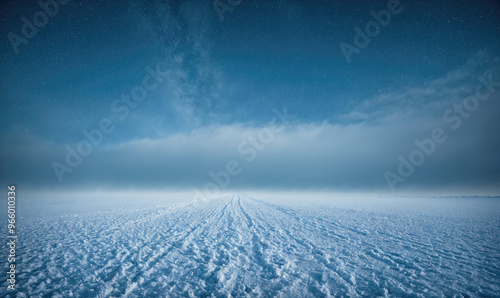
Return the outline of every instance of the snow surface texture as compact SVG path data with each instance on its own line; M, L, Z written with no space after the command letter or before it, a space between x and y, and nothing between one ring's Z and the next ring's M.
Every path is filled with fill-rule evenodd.
M216 199L164 205L138 205L116 204L104 207L95 203L56 204L25 211L18 232L21 237L17 296L94 297L126 296L131 297L259 297L398 296L431 297L436 296L498 296L500 292L500 257L499 240L500 224L497 210L490 214L430 215L408 212L379 212L316 204L299 205L273 204L240 195L230 195ZM0 296L10 295L6 288L4 273ZM492 206L498 207L498 198Z

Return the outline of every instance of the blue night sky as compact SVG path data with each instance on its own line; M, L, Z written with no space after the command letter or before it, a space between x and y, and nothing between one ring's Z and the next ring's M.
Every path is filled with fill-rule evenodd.
M237 161L240 170L225 187L229 189L327 189L347 191L391 192L388 171L398 177L392 188L402 192L424 191L452 194L500 194L500 119L500 4L496 1L398 1L352 1L243 1L222 14L210 1L73 1L57 3L58 11L30 38L22 37L23 15L30 23L41 8L37 1L3 1L0 11L1 49L0 95L1 181L36 189L117 188L149 188L202 189L207 183L215 182L209 173L224 170L230 160ZM368 44L351 55L349 64L339 45L344 42L353 46L357 27L364 31L367 23L375 20L370 11L387 10L391 2L400 9ZM418 147L414 140L432 138L434 129L443 129L445 136L407 178L398 171L401 156L407 160ZM103 138L73 167L67 161L68 148L77 151L78 144L89 139L83 133L98 129L103 121L114 129L109 133L101 132ZM460 114L453 105L461 105L479 89L489 99L469 100L470 111ZM151 88L140 102L129 97L134 90L144 90L144 79ZM285 109L292 117L284 123L269 124L278 110L282 115ZM249 139L260 134L262 147L252 145ZM263 131L276 126L271 138L265 139ZM12 33L25 41L12 44Z

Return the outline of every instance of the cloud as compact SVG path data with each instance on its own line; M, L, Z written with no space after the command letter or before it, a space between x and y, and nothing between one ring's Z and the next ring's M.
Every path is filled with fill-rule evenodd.
M367 99L361 103L351 111L341 116L341 119L352 121L381 121L393 118L401 119L406 119L409 117L434 116L454 103L462 101L466 97L474 93L474 89L479 82L477 78L489 70L496 74L500 74L500 64L496 57L494 57L487 51L481 51L468 60L463 66L451 71L445 75L436 79L429 81L421 85L409 87L405 89L389 92L379 94Z
M217 183L213 176L226 170L229 162L236 161L241 172L230 177L226 189L329 189L343 191L388 191L388 185L383 173L390 171L397 174L400 155L407 158L417 147L414 141L432 138L433 129L440 128L446 133L447 140L436 148L405 182L397 185L397 190L405 191L432 190L445 190L454 194L469 192L498 194L500 190L500 157L497 153L500 148L499 128L500 90L495 90L488 99L479 101L479 106L465 118L461 119L460 128L453 129L454 122L443 120L443 114L472 94L480 82L477 77L485 75L484 68L475 69L472 65L465 71L458 71L418 88L412 88L396 94L381 95L362 104L346 117L354 120L344 124L292 122L281 129L272 126L255 126L244 123L210 126L196 129L188 133L179 133L154 139L146 138L115 144L102 145L83 158L81 164L71 173L64 173L64 182L60 184L50 164L54 161L64 162L66 155L65 145L52 143L19 133L6 136L0 148L3 168L0 179L4 183L18 183L34 188L93 188L202 189L209 183ZM363 113L362 121L355 117ZM498 80L498 71L493 78Z

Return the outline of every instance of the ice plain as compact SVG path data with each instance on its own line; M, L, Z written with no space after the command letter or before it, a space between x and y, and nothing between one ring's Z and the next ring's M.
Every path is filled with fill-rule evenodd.
M0 296L13 297L122 297L321 297L338 296L361 297L456 297L479 296L498 297L500 292L500 198L397 198L317 199L310 197L294 200L256 195L227 194L221 197L207 200L163 201L120 200L116 201L96 200L41 200L19 205L18 289L15 294L7 291L6 274L2 274ZM2 260L6 260L6 250L2 250ZM3 271L7 271L7 262L3 262Z

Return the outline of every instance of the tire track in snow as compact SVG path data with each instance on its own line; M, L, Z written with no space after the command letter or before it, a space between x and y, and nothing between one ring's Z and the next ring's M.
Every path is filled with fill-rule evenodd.
M218 215L217 209L209 210L200 217L196 217L197 222L193 222L187 231L172 235L170 239L166 243L162 242L163 245L170 245L166 248L162 248L150 258L146 260L140 271L131 276L126 270L121 270L126 263L131 263L137 266L137 262L132 261L130 257L134 256L131 247L126 248L126 257L118 262L111 260L96 275L99 276L110 267L116 264L116 268L113 269L111 276L106 276L103 280L113 283L123 277L129 279L132 285L136 285L138 279L149 272L149 276L159 262L163 259L170 253L180 246L181 243L198 229L204 225L208 224L211 218ZM193 216L191 208L195 208L196 203L192 203L176 208L170 211L175 211ZM135 222L151 222L156 219L161 219L162 217L172 215L165 212L149 218L145 217ZM167 231L168 232L172 231L175 225L170 227ZM188 209L192 213L186 213ZM186 230L183 226L181 230ZM224 207L227 207L227 203Z
M313 257L317 264L321 264L322 268L326 270L327 274L331 273L337 287L341 287L343 290L351 295L357 295L354 287L355 285L351 276L335 264L334 260L329 260L328 256L323 247L318 246L303 236L301 237L297 235L303 234L303 230L309 232L303 224L308 222L308 216L303 214L299 215L272 204L249 198L247 199L251 201L256 205L266 206L260 209L265 209L269 213L267 218L263 216L260 220L267 223L275 221L278 213L273 212L272 210L280 211L280 213L285 215L275 225L277 234L281 233L281 237L289 241L291 240L306 251L308 255ZM309 275L312 280L318 282L319 286L308 285L311 291L319 295L329 295L333 292L339 289L330 289L323 287L326 283L324 273L310 272Z

